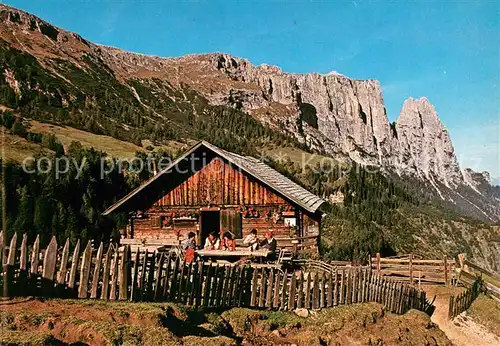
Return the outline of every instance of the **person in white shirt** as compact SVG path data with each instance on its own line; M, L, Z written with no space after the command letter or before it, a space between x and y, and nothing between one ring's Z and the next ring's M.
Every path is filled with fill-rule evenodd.
M248 246L248 250L253 251L258 249L259 243L257 236L257 231L255 228L251 230L251 231L245 238L242 243Z
M215 232L211 232L208 236L205 241L204 248L206 250L218 250L220 246L220 241Z

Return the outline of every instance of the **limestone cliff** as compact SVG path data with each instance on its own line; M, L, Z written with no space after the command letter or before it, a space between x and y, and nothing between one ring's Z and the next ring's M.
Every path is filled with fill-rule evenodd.
M256 66L244 59L221 53L187 56L176 58L163 58L127 52L120 49L93 44L77 35L56 27L36 17L0 3L0 45L25 52L33 57L54 76L65 79L61 72L67 72L62 60L84 70L89 68L89 61L104 67L106 73L120 83L136 97L140 107L145 107L156 116L162 117L161 110L153 110L142 102L131 81L146 85L156 84L157 88L151 95L170 95L172 102L189 102L184 91L185 86L202 95L213 105L227 105L244 110L257 119L279 130L290 134L311 147L340 159L378 167L387 173L416 178L440 197L468 214L487 220L500 220L499 190L477 180L478 176L467 171L461 172L449 135L431 103L426 98L405 100L397 122L389 123L379 82L375 80L352 80L338 73L322 74L315 73L301 74L284 73L279 67L267 65ZM17 81L9 69L4 69L0 75L16 94ZM61 104L67 104L72 95L61 95Z

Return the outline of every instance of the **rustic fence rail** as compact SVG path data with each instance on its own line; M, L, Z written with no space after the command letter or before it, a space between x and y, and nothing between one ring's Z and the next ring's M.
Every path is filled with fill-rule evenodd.
M477 278L472 285L472 286L467 289L458 295L456 296L450 296L449 305L449 312L448 316L451 320L462 312L468 309L474 300L476 299L483 288L483 282L481 278Z
M455 268L455 274L457 278L457 281L467 287L471 287L479 276L483 281L483 288L485 288L488 295L492 298L499 302L500 302L500 275L497 273L486 269L470 261L465 258L465 254L459 254L458 258L460 265L459 267Z
M299 308L316 309L363 302L378 302L385 305L389 311L401 314L413 308L425 311L431 307L424 292L410 286L385 278L366 267L354 267L347 269L335 269L331 272L317 271L283 271L275 267L254 267L247 265L234 265L199 261L188 263L173 252L150 252L138 249L131 253L130 246L118 248L110 245L106 250L101 242L97 249L93 249L90 242L84 246L79 241L71 252L68 240L61 248L54 237L44 251L40 249L38 237L29 247L24 234L19 248L16 234L10 243L4 274L8 276L13 295L23 296L66 297L92 299L143 301L170 301L191 306L212 308L242 306L257 308L288 310Z
M443 259L416 259L412 254L391 258L382 258L378 252L376 257L370 259L371 267L378 274L392 277L400 281L412 283L420 282L425 283L435 283L448 285L452 282L455 264L455 260L444 256Z

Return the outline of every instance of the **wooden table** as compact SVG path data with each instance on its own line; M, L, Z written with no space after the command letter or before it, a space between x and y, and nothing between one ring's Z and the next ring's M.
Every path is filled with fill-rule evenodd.
M199 256L208 257L252 257L250 256L257 257L267 257L270 252L269 250L257 250L253 251L247 250L242 250L236 249L235 251L221 250L197 250L196 252Z
M155 246L145 246L141 244L142 245L130 245L129 244L131 253L135 253L139 249L140 252L145 252L147 249L148 253L152 253L155 251L159 252L164 251L166 251L166 246L159 246L161 245ZM119 252L123 252L125 246L120 246L118 249Z

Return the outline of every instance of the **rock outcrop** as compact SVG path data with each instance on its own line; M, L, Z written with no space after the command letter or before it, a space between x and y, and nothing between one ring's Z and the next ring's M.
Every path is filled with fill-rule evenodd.
M299 140L318 150L340 159L378 167L389 173L396 173L400 176L416 178L437 192L441 199L473 207L480 217L490 220L500 220L499 191L483 181L478 182L477 175L467 171L461 172L449 135L431 103L426 99L409 99L404 102L399 118L394 124L389 123L379 82L375 80L352 80L338 73L320 74L316 73L302 74L285 73L279 67L268 65L255 66L247 60L220 53L193 55L177 58L163 58L127 52L116 48L97 45L85 40L78 35L63 30L25 12L0 4L0 43L26 52L35 57L44 67L55 75L59 72L53 65L61 60L69 60L73 64L84 69L88 57L103 64L110 73L128 88L130 80L146 81L159 80L170 89L180 90L178 97L182 97L185 86L203 95L211 104L224 105L240 108L259 120L279 130L295 136ZM9 70L3 70L0 75L15 90L16 82Z
M279 67L267 65L255 66L248 61L225 54L209 54L182 58L177 60L189 59L192 73L194 59L202 62L204 76L210 75L218 81L218 88L200 88L199 80L191 86L204 94L214 104L236 104L259 119L293 135L310 145L340 159L344 158L366 165L376 166L387 172L397 173L401 177L411 177L423 182L439 197L463 212L485 220L492 221L500 219L499 192L483 179L479 182L476 174L462 173L449 135L432 104L425 97L418 99L410 98L404 101L400 115L395 123L390 124L387 116L380 85L377 80L352 80L338 73L324 75L315 73L305 74L284 73Z
M396 123L397 144L397 158L394 168L401 174L414 171L418 176L431 182L438 181L449 187L455 187L463 182L462 174L448 133L439 119L437 114L432 104L425 98L421 98L417 100L410 98L404 102L400 115Z

